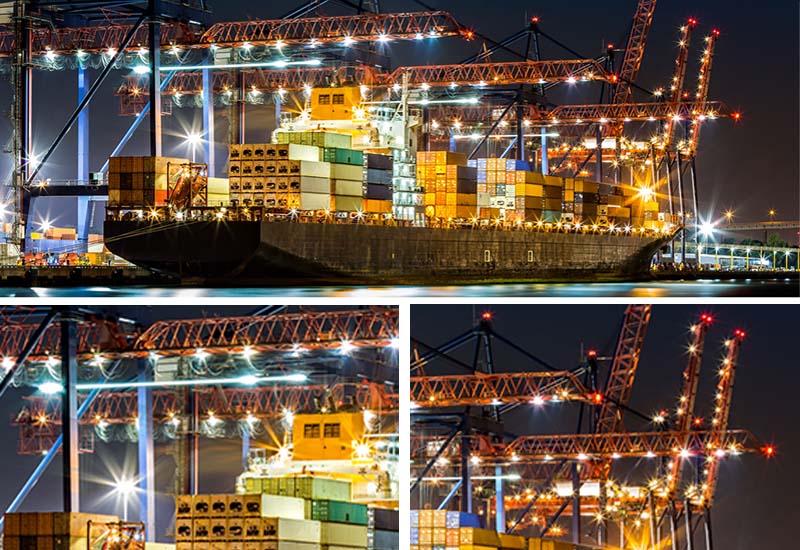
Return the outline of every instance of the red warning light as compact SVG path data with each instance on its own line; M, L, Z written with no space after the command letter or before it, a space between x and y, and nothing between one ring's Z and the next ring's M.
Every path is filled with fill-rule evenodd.
M732 116L735 121L739 121L741 118L741 113L737 112L734 112Z
M773 457L775 454L775 450L774 446L770 445L764 447L763 450L764 455L768 457Z
M594 350L589 350L587 354L588 357L593 358L597 356L597 352Z
M532 23L538 23L540 20L538 16L534 16L533 18L532 16Z
M716 29L714 29L713 28L712 33L714 36L718 36L720 35L720 31Z
M487 320L491 320L492 316L493 315L489 312L484 312L482 315L482 319Z
M695 419L694 417L693 424L696 426L701 426L703 422L703 419L700 417L696 417Z
M607 50L612 50L614 49L614 45L611 43L610 42L607 46Z
M603 398L602 394L598 392L599 393L596 393L592 394L592 398L593 402L598 404L602 403L603 399Z
M610 78L611 82L615 83L618 82L618 77L616 74L612 74Z
M702 322L706 323L710 323L713 321L713 317L709 314L702 314L700 318Z
M693 26L697 24L697 20L694 18L689 18L688 21L689 24Z
M734 335L738 338L742 339L745 338L746 334L743 330L738 329L734 331Z
M474 37L474 31L470 30L468 30L467 32L466 30L465 36L467 40L472 40Z

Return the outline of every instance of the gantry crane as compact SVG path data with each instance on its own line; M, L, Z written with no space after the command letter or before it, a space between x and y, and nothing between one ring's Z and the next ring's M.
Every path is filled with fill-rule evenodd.
M646 327L650 317L650 308L640 307L627 310L608 384L603 392L596 391L596 384L583 382L584 393L577 402L594 406L598 431L591 433L496 437L487 433L425 435L415 430L411 439L411 457L414 464L425 467L417 482L427 475L446 475L458 464L467 464L476 479L500 477L498 467L509 468L529 484L525 494L494 499L498 517L502 503L520 511L513 526L519 525L533 508L538 514L533 520L545 535L556 527L555 520L573 503L573 537L576 517L587 513L596 515L598 523L617 517L624 522L625 513L636 511L649 519L649 544L661 545L661 520L672 510L672 543L678 545L677 521L681 515L693 532L692 506L709 515L706 548L711 549L710 510L703 507L713 498L717 469L706 468L704 483L689 487L685 503L666 484L680 484L680 461L692 459L710 463L710 458L756 452L771 457L775 449L764 445L747 430L728 429L730 398L738 347L745 333L737 330L727 344L728 350L720 375L711 427L702 429L692 419L705 338L713 317L705 312L692 327L688 363L683 373L680 397L674 413L675 422L672 426L665 411L652 420L660 429L652 431L627 431L620 409L626 409ZM456 406L475 405L500 407L523 403L545 407L542 386L550 374L558 377L550 383L565 384L573 377L592 373L593 366L590 360L585 366L573 371L501 375L467 375L459 382L456 376L413 376L411 389L412 414L420 414L421 427L431 420L430 409L438 406L447 415ZM659 456L668 461L667 469L678 473L666 474L664 485L657 477L636 493L613 484L602 466L628 457L637 458L657 464ZM428 348L423 361L441 358L455 366L458 360L439 348ZM573 488L568 497L549 492L554 483L567 484L571 476ZM581 495L580 486L595 482L609 494ZM565 399L559 399L559 391L553 392L551 401L569 401L568 395L580 396L574 383L572 390L563 390ZM524 399L525 391L535 392Z
M190 484L196 492L196 440L203 422L212 428L226 421L251 423L291 412L359 411L366 408L390 421L398 408L397 387L383 382L393 379L397 356L398 318L397 308L372 307L364 309L290 312L156 322L143 331L136 326L118 330L109 318L94 316L80 309L65 307L46 311L39 325L28 322L4 323L0 328L0 350L7 368L2 384L15 380L54 394L49 399L40 395L29 399L14 422L21 430L20 452L46 455L11 506L15 509L64 445L65 508L76 509L78 492L77 453L92 450L78 438L80 424L90 424L94 430L107 430L118 424L136 424L140 455L153 457L154 421L162 424L177 436L178 492ZM154 512L152 468L141 466L142 514L148 517ZM249 431L244 431L242 448L249 447ZM59 384L50 377L55 369L61 371ZM168 363L156 379L157 364ZM153 392L154 385L170 389ZM298 368L309 373L295 374Z

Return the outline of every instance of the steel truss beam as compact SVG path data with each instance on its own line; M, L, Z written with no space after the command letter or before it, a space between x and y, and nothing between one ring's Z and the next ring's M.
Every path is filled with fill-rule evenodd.
M652 22L657 0L639 0L635 12L624 55L619 71L619 78L622 82L614 90L610 101L615 104L628 103L632 95L632 86L638 75L645 49L647 36Z
M338 16L306 17L295 19L262 20L239 22L225 22L214 24L199 38L198 45L238 46L245 42L255 45L297 44L341 42L346 36L355 41L376 42L380 36L385 40L404 40L417 39L419 35L442 37L462 36L466 38L471 38L468 30L461 26L451 14L445 11L430 11L424 12L366 14Z
M256 351L294 351L299 344L306 350L317 349L339 349L344 341L353 346L368 348L388 346L398 335L398 308L373 307L369 309L341 311L287 313L265 316L228 317L186 320L157 321L145 330L138 339L131 350L135 354L156 351L161 355L191 355L199 347L210 353L242 350L244 346L250 346Z
M162 23L161 47L199 48L240 46L246 42L253 45L274 46L280 42L287 44L309 44L339 42L348 36L357 41L376 42L381 34L388 40L404 40L417 39L419 34L429 37L444 37L461 36L470 40L471 34L446 11L351 15L216 23L202 33L197 33L187 25L175 23ZM101 53L118 46L122 39L131 29L131 25L111 24L73 28L38 28L33 31L33 55L44 55L49 51L64 55L83 53ZM13 32L0 32L0 56L10 56L14 50ZM138 29L129 49L147 48L147 29Z
M691 432L689 437L678 431L595 434L576 434L520 436L505 445L492 442L489 437L474 435L470 437L470 453L478 458L481 464L511 464L546 463L553 459L564 458L574 460L613 459L627 457L643 457L670 456L681 460L681 450L687 450L690 456L704 456L709 453L718 452L725 455L731 453L762 452L763 446L748 430L728 430L722 433L705 430ZM437 446L444 438L437 436L411 436L411 458L420 458L428 455L429 450ZM460 451L460 442L453 441L446 456L457 456Z
M551 372L537 372L411 377L410 395L412 403L419 407L443 407L467 405L494 405L516 403L532 403L536 397L546 400L591 400L590 390L586 388L575 374L569 371Z
M384 385L367 382L354 383L339 383L330 385L276 386L249 388L226 388L195 392L199 414L206 415L211 411L219 420L240 421L250 414L255 417L269 419L281 417L286 409L296 413L317 411L323 399L330 398L336 405L347 405L350 398L356 408L391 413L397 410L399 403L399 396L387 390ZM47 449L58 434L57 427L61 425L60 398L26 397L26 406L12 423L20 428L19 454L36 454ZM135 392L101 392L93 401L81 421L81 425L116 424L131 424L137 421L138 413L137 397ZM152 417L157 422L168 422L181 416L179 399L174 391L153 391Z
M603 394L603 399L597 420L595 431L599 434L618 433L624 431L623 417L624 411L629 401L643 343L652 310L652 305L629 305L626 310L615 353Z

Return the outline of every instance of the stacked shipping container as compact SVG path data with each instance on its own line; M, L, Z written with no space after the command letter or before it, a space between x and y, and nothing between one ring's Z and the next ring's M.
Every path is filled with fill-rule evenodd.
M108 173L108 201L110 206L125 206L144 207L165 205L167 200L168 178L168 164L180 165L188 163L188 159L165 157L110 157Z
M88 542L89 532L89 522L98 523L116 523L120 521L118 517L104 515L80 513L48 512L38 513L10 513L5 515L3 538L3 550L86 550L89 546Z
M459 153L454 153L443 151L417 152L417 182L425 189L425 201L426 213L427 217L468 219L478 216L478 197L477 170L467 165L466 155Z

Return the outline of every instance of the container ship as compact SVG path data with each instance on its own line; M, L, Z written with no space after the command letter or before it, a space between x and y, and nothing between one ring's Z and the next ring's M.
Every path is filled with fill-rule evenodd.
M134 264L190 282L226 284L431 284L476 282L631 278L646 272L659 248L669 242L680 227L662 211L653 194L633 185L615 185L537 173L527 161L498 158L471 158L454 151L416 151L418 118L410 115L401 117L364 104L357 88L314 88L306 111L273 131L270 143L230 144L226 178L207 178L207 166L178 158L112 157L108 174L109 204L104 228L106 248Z

